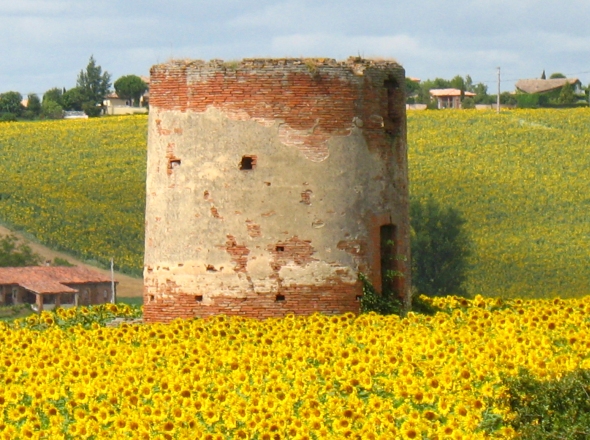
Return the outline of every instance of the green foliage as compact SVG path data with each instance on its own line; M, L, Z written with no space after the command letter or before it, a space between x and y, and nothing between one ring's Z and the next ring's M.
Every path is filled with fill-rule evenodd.
M553 72L550 76L550 79L560 79L565 78L567 77L563 74L558 72L554 73Z
M17 120L17 115L13 113L7 113L0 113L0 122L13 122Z
M21 115L24 110L22 103L21 103L23 99L21 93L10 91L5 93L0 94L0 113L8 113L13 114L17 116Z
M34 116L39 116L39 115L41 111L41 102L37 94L29 94L27 98L28 99L27 110L31 112Z
M575 103L576 99L572 85L568 82L566 82L564 86L561 89L561 91L557 101L560 104L566 104L566 105Z
M381 293L378 292L364 274L360 273L359 278L363 286L363 295L360 299L360 306L361 313L368 313L373 312L382 315L394 315L403 316L406 311L403 303L398 294L391 290L385 290ZM424 299L421 296L413 295L410 309L414 312L429 315L433 315L442 310Z
M431 296L443 296L451 294L463 296L467 294L464 285L466 278L471 244L463 226L466 222L457 209L450 207L444 208L430 196L425 202L413 201L410 206L410 215L412 230L411 252L412 256L412 282L418 292Z
M72 267L76 266L75 265L71 263L66 259L61 258L59 257L55 257L52 263L53 266Z
M44 99L41 105L41 117L45 119L59 119L63 118L63 110L62 106L58 103L49 99Z
M111 86L111 75L107 72L102 72L101 66L97 65L92 55L87 66L87 67L79 73L77 80L77 87L79 87L84 97L84 102L93 104L94 105L102 105L103 101L108 93Z
M128 99L133 100L134 105L138 106L140 99L143 94L147 89L147 84L139 77L135 75L127 75L121 77L115 81L114 86L116 92L118 96L122 99Z
M467 97L463 99L462 104L462 108L465 109L471 109L475 108L475 102L474 98L470 97Z
M82 106L82 111L83 109L84 113L90 117L99 117L102 112L102 107L97 105L92 102L85 102Z
M61 97L61 104L64 110L71 111L83 111L83 105L87 102L87 98L83 90L79 87L75 87L65 92Z
M504 378L504 385L509 389L503 403L510 408L515 418L509 422L523 440L563 439L574 440L585 440L590 438L590 370L577 370L566 374L562 377L557 379L544 381L534 378L532 374L521 369L518 376Z
M360 299L360 305L361 313L365 313L374 312L383 315L389 315L393 314L400 315L403 310L403 305L399 297L390 290L385 290L382 294L378 292L364 274L359 274L359 278L363 285L363 295Z
M18 267L39 265L42 260L41 256L32 251L30 247L24 243L19 243L18 239L13 235L8 235L0 238L0 267Z
M30 315L35 312L31 308L29 304L16 304L8 306L0 306L0 321L10 321Z
M62 100L63 90L60 88L55 87L55 88L50 89L43 94L43 98L42 102L51 101L56 103L60 105L61 107L62 103Z
M522 93L516 95L517 104L518 108L539 108L539 101L540 95L536 94L528 94Z

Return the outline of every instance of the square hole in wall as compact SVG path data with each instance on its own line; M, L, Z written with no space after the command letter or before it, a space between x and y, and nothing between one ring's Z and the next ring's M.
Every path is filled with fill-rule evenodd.
M275 299L277 302L281 301L285 301L285 296L281 294L277 294Z
M149 301L152 302L153 302L155 298L154 295L150 295L149 297Z
M253 155L246 155L248 156L243 156L240 163L240 170L252 170L254 169L256 165L256 161L257 157Z
M276 252L284 252L285 249L284 246L276 246Z
M195 297L195 301L198 302L202 302L203 300L203 295L196 295Z
M170 159L169 162L168 168L172 170L181 166L181 160L179 159Z

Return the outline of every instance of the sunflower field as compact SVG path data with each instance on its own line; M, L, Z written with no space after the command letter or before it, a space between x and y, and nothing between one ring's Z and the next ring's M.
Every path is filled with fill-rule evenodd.
M411 197L422 201L431 196L443 205L458 208L467 220L467 229L474 244L466 288L473 295L512 297L581 296L590 293L590 163L588 151L590 109L541 109L505 111L499 114L474 110L408 112L408 135ZM83 258L105 264L114 256L116 268L129 273L141 275L143 260L147 116L124 116L82 120L2 123L0 129L0 222L33 235L40 242Z
M106 264L113 256L117 268L130 273L140 274L143 263L147 116L126 116L77 120L2 123L0 127L0 222L32 235L40 242L56 249L69 252L80 258Z
M432 316L411 314L405 318L372 314L331 316L291 316L263 321L245 318L218 316L210 319L177 320L169 324L123 324L115 328L105 326L107 316L137 316L137 309L124 305L107 305L77 309L60 309L0 325L0 439L214 439L465 439L514 438L515 432L510 423L514 416L502 399L506 391L503 379L516 376L521 367L542 380L554 378L579 368L590 368L590 298L543 300L505 300L476 296L472 301L453 297L429 300L444 311Z
M500 113L473 110L408 112L408 132L411 198L423 200L431 196L443 205L457 208L467 220L466 228L474 244L467 286L468 293L489 296L541 298L549 296L572 297L590 294L590 109L548 109L504 111Z

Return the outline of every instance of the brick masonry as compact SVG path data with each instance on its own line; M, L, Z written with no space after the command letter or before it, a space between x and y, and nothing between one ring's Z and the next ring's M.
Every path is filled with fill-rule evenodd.
M394 224L396 259L386 267L405 274L395 283L403 299L408 297L409 267L402 257L409 257L408 185L404 80L404 70L395 62L350 59L340 62L329 59L248 59L237 62L174 61L151 68L146 219L146 242L144 308L146 321L167 321L176 317L208 316L221 313L260 317L280 316L290 313L330 313L357 312L362 291L357 273L366 273L377 288L381 288L383 227Z

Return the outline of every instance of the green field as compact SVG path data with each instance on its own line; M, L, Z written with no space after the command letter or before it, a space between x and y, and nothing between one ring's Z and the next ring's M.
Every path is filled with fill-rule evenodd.
M143 263L147 116L114 117L79 120L4 123L0 124L0 222L34 236L40 242L56 249L69 252L82 259L107 264L112 256L117 269L139 276Z
M501 113L470 111L437 111L409 112L408 131L411 188L412 198L423 199L431 195L443 204L457 207L468 220L467 227L474 243L468 286L469 293L508 297L581 296L590 293L590 216L587 211L590 206L590 110L586 109L505 111ZM33 235L41 242L85 259L106 263L114 256L117 269L140 275L142 269L147 117L102 118L74 121L0 123L0 222Z
M585 109L507 111L502 113L470 111L440 111L410 112L408 121L411 191L413 198L425 198L430 194L438 201L461 210L468 221L467 227L474 242L474 252L468 284L469 293L511 297L580 296L590 294L590 153L590 109Z

